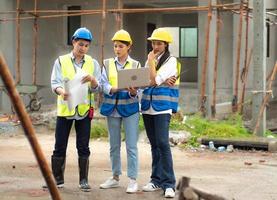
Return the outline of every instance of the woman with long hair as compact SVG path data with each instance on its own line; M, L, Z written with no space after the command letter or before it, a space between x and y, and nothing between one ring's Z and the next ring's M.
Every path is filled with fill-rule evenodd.
M146 88L143 92L141 106L144 124L145 126L147 135L151 145L152 159L152 170L150 182L143 186L143 191L150 192L160 189L164 189L164 194L166 198L174 198L175 194L175 178L173 166L173 161L169 141L169 126L172 113L177 112L179 92L178 88L179 80L176 80L180 71L176 57L170 55L169 49L169 45L172 41L172 35L163 28L157 28L152 34L150 38L148 38L152 43L153 50L148 54L148 58L145 65L150 68L150 72L151 86Z
M132 68L138 68L141 66L139 62L133 59L129 55L130 49L132 45L132 41L128 32L124 30L119 30L114 35L112 39L114 48L115 57L104 60L104 69L102 75L102 83L104 94L104 100L100 111L102 115L106 116L107 120L110 146L110 156L112 168L112 177L107 179L104 183L100 185L100 188L105 189L119 187L119 177L121 174L121 160L120 156L121 142L121 125L122 123L125 131L125 137L127 156L127 176L130 178L126 193L135 193L138 189L138 185L136 181L138 170L138 151L137 146L138 134L139 112L139 106L137 93L137 89L133 88L127 88L120 91L117 87L118 78L117 73L118 71Z

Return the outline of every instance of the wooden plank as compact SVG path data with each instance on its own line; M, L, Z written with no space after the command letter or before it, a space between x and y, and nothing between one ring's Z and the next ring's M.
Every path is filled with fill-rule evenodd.
M61 200L61 197L59 192L57 188L49 166L41 148L36 137L36 136L30 117L27 112L24 105L22 100L15 86L14 81L5 60L4 61L4 57L0 54L0 75L2 79L6 89L7 90L12 103L23 128L25 135L29 142L34 154L40 168L42 174L46 182L53 200Z

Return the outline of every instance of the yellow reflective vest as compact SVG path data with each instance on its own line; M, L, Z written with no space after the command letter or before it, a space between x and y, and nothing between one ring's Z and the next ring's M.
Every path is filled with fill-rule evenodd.
M59 61L61 66L61 72L63 79L68 78L66 79L72 80L75 76L76 73L74 65L71 56L71 54L67 54L59 57ZM57 99L57 116L67 117L74 116L76 111L76 109L69 110L68 105L67 107L67 102L63 100L63 98L59 95ZM91 104L91 107L94 103L94 97L93 93L90 92L88 87L87 103L83 104L79 104L77 107L78 115L80 116L84 116L88 111ZM84 63L82 67L82 70L91 75L94 71L94 63L92 57L88 55L84 55Z

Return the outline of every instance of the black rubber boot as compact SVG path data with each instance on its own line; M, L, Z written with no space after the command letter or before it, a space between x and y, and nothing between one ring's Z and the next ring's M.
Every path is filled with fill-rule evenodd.
M79 157L79 186L81 190L85 192L89 192L91 189L90 185L88 183L88 176L89 164L89 160L90 159L86 158Z
M63 188L64 186L64 178L65 162L65 157L56 157L52 156L51 160L52 168L52 172L54 176L56 183L57 187L59 188Z

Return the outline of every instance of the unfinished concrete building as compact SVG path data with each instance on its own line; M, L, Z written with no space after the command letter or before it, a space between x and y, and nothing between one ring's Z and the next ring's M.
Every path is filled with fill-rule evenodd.
M256 0L245 1L237 0L175 0L171 1L163 0L112 0L102 1L52 0L48 1L42 0L1 0L0 5L0 49L6 60L19 86L38 86L34 90L38 97L42 97L42 104L55 104L55 96L51 94L50 83L50 77L53 63L57 56L65 53L71 50L70 38L74 30L82 25L88 28L93 32L95 38L90 49L89 54L96 58L101 64L101 59L113 56L113 51L111 38L115 31L122 27L130 33L134 42L133 48L131 53L134 58L144 64L150 47L146 39L156 27L167 27L174 37L174 41L170 49L173 55L179 58L182 64L180 109L186 112L196 112L202 106L210 116L213 110L212 104L239 103L242 95L243 83L238 77L249 62L248 75L246 81L245 101L253 99L253 90L257 90L253 86L255 74L253 58L258 55L253 45L257 39L254 33L259 27L255 27L255 8L261 4L267 12L263 12L266 23L260 26L264 34L264 46L260 47L265 54L264 66L259 69L264 73L259 81L263 81L273 68L277 58L277 35L276 16L277 0L260 1ZM0 92L0 110L10 110L10 100L2 88ZM216 87L213 85L215 60L217 60L217 74ZM216 88L216 99L213 101L213 93ZM205 78L203 81L203 67L205 67ZM273 83L273 95L277 92ZM217 57L215 51L218 45L218 53ZM249 59L254 48L254 55ZM261 104L261 98L256 104ZM201 101L205 95L205 102ZM216 38L218 34L218 44Z

